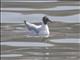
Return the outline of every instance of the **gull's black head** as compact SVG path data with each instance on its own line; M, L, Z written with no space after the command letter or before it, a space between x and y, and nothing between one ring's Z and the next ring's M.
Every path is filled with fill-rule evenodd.
M44 16L43 19L43 23L46 24L49 22L53 22L50 20L49 19L47 16Z

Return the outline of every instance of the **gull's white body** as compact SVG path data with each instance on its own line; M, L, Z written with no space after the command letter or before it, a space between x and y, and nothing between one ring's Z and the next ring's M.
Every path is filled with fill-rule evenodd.
M35 36L44 37L49 37L49 32L50 34L49 30L48 25L43 23L41 25L37 25L27 22L26 21L26 26L28 30L28 34L31 36Z

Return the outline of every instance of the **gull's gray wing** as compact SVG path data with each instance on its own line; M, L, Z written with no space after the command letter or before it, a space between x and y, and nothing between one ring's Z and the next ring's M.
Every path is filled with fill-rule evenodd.
M40 30L39 30L41 26L42 25L38 25L38 26L34 24L28 22L25 24L29 31L33 31L32 30L36 33L38 34Z

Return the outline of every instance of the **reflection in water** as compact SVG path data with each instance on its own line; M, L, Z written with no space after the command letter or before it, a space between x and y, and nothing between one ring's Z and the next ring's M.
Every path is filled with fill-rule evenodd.
M5 58L8 57L19 57L24 55L18 54L3 54L5 55L2 55L0 56Z
M31 47L35 46L36 47L44 47L49 46L53 46L55 45L45 43L35 42L1 42L1 45L5 45L18 47L29 47L27 46Z
M13 41L9 42L1 42L1 44L4 48L6 46L5 50L7 48L9 48L9 49L4 51L4 50L2 51L3 53L1 56L3 60L5 58L3 57L8 58L7 60L11 58L16 59L16 58L23 59L21 58L25 59L29 59L33 60L32 56L33 57L35 58L33 59L37 59L40 60L38 58L42 59L43 60L53 60L54 59L58 60L62 59L60 60L68 59L66 60L73 59L78 59L79 58L78 51L79 53L78 46L75 47L75 46L74 42L78 40L76 39L54 39L52 40L48 39L48 41L44 43L42 42L19 42L21 41L17 42ZM57 43L58 42L59 44L59 45L57 44L54 45L54 43L52 44L49 43L49 41ZM65 43L66 41L66 46L65 44L61 45L60 44ZM70 43L68 46L68 41ZM55 42L56 40L57 42ZM78 44L77 42L76 44ZM74 44L71 44L72 43ZM28 58L29 57L31 58Z
M17 23L15 22L19 23L23 23L24 18L26 20L27 18L27 21L33 22L37 22L35 21L40 22L42 17L45 15L51 16L49 18L52 20L60 21L67 22L79 22L78 18L80 14L79 15L79 10L80 8L76 6L57 6L57 7L42 9L36 9L22 8L3 8L1 9L6 11L4 12L2 12L1 15L2 18L1 19L4 24L4 22L11 23L12 22ZM7 11L8 11L8 12L7 13ZM10 11L10 12L9 13L9 11ZM17 13L16 14L16 12L17 12Z
M41 41L40 37L39 39L38 37L36 40L32 37L30 38L26 37L25 39L24 35L25 35L24 29L25 31L24 26L24 24L20 25L22 24L17 25L19 24L9 24L9 25L8 27L5 23L3 27L2 27L4 31L2 31L2 35L1 37L3 38L1 44L1 60L76 60L80 59L79 52L80 52L79 45L80 47L79 43L80 45L80 39L78 39L74 37L76 33L76 37L77 35L76 31L78 32L76 28L77 27L78 29L79 24L77 24L78 23L79 23L78 19L79 15L80 15L78 11L80 8L79 8L76 6L80 4L76 2L54 2L54 5L53 2L42 3L38 2L39 4L36 5L35 2L29 2L24 4L21 4L24 6L18 5L19 3L14 5L14 3L11 3L15 6L14 7L19 7L14 9L13 6L12 8L7 8L8 7L12 6L12 5L8 3L7 4L7 5L3 3L2 7L3 5L3 10L9 11L12 10L13 12L13 10L17 11L15 13L9 12L3 12L1 13L2 18L2 22L13 23L11 22L23 23L23 20L26 19L31 22L36 22L34 21L38 22L42 20L41 18L45 15L47 14L50 19L53 20L58 21L62 21L62 23L56 23L52 24L50 27L51 31L52 31L51 33L55 35L58 35L56 36L52 36L46 40L45 41ZM65 39L64 36L68 36L65 34L67 33L69 34L76 32L75 33L75 34L70 35L68 35L70 38ZM63 22L69 22L73 23L74 21L74 24L67 24ZM23 14L31 14L29 15L21 15ZM59 35L57 34L56 33L57 32L59 32ZM76 24L76 25L75 26L75 22L78 22ZM28 7L31 8L31 9L28 9ZM28 11L29 12L24 12L24 11ZM5 6L4 5L6 5L6 9L5 7L4 9ZM23 7L27 7L27 9L25 8ZM62 34L63 36L62 38L61 36ZM63 39L59 39L59 37L61 38ZM33 7L35 9L32 9ZM55 26L53 27L52 25L53 25ZM72 35L73 38L71 38ZM12 0L7 0L10 1ZM36 8L41 8L39 9ZM56 39L53 38L58 38ZM6 0L2 0L4 1ZM17 0L13 0L15 1ZM18 0L20 1L22 0ZM52 32L56 32L54 33ZM28 6L25 6L26 5ZM26 17L27 16L29 17ZM76 29L73 29L74 28ZM70 32L72 33L69 33Z
M80 43L80 39L53 39L55 40L50 40L51 42L60 43Z

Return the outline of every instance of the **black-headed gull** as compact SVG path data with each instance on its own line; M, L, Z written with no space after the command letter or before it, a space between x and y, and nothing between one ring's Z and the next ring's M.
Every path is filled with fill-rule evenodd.
M29 32L29 35L34 36L45 37L49 37L50 32L49 31L48 22L52 22L53 21L49 20L47 16L45 16L42 18L42 22L43 21L41 25L37 25L24 21L25 24Z

